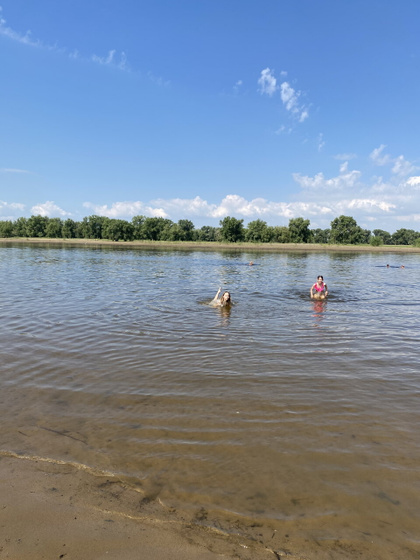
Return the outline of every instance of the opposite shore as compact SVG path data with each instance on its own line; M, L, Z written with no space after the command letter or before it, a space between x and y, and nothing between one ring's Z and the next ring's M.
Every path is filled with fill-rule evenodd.
M100 239L86 239L82 238L72 239L50 238L34 238L13 237L9 238L0 238L0 244L4 245L21 244L38 244L72 246L107 246L120 248L157 249L192 250L255 252L291 252L295 251L306 252L359 252L392 253L420 253L420 247L414 247L410 245L384 245L380 246L362 245L344 245L300 243L249 243L245 242L229 243L190 241L149 241L145 240L131 241L115 241Z

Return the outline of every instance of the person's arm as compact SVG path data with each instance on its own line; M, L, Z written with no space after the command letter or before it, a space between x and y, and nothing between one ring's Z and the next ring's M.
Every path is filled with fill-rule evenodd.
M311 286L310 291L310 296L312 300L313 298L313 286Z
M220 287L217 292L212 301L210 302L213 304L217 303L218 302L218 298L220 293L222 289L221 287Z
M328 288L326 284L324 284L325 288L325 295L327 296L329 292L328 293Z

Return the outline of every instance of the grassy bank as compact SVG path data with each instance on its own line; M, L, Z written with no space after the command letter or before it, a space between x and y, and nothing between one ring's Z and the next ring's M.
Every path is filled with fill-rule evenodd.
M284 252L288 251L317 252L365 252L420 253L420 247L416 247L404 245L385 245L377 247L369 245L347 245L292 243L244 243L188 242L154 241L141 240L137 241L119 241L87 239L36 238L0 238L0 243L4 245L21 244L38 244L72 246L112 246L117 247L169 249L189 250L193 249L215 251L226 250L230 251L263 252Z

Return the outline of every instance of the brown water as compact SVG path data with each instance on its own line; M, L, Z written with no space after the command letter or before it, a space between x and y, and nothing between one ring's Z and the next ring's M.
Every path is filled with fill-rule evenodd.
M2 452L60 460L118 475L141 490L148 500L158 500L164 508L175 508L182 518L254 538L281 554L293 553L312 558L420 559L420 319L419 288L420 254L292 253L269 254L187 251L119 250L107 248L0 245L1 301L0 346L0 448ZM323 274L331 293L327 302L311 302L308 291L318 274ZM229 311L208 307L219 285L230 290L235 304Z

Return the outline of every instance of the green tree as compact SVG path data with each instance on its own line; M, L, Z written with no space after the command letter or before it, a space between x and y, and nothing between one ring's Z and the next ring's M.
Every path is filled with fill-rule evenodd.
M45 237L45 235L48 219L47 217L39 215L32 215L27 221L26 228L26 232L28 237Z
M102 229L102 235L103 239L107 239L117 241L132 241L134 234L134 225L126 220L118 219L108 219L103 222Z
M79 234L82 238L89 239L102 239L102 228L105 221L110 218L95 215L91 215L91 216L83 218L79 230Z
M331 226L330 243L345 244L353 244L370 243L370 236L371 232L369 230L365 230L358 226L356 220L351 217L342 215L331 222Z
M181 234L181 240L184 241L192 241L196 238L194 225L192 221L185 219L180 219L177 224L180 230Z
M245 236L244 232L243 219L239 220L233 217L228 216L221 220L220 221L220 233L222 241L229 242L238 242L243 241Z
M13 226L13 236L18 237L26 237L28 236L27 229L27 218L21 217L14 221Z
M377 236L378 237L382 239L382 243L387 245L391 244L391 234L388 232L380 229L376 229L372 231L374 232L373 233L376 239Z
M317 228L313 230L312 231L312 239L313 243L324 244L325 244L329 243L330 237L330 229L325 229Z
M143 239L155 240L161 240L163 231L167 228L170 228L173 224L172 220L159 217L151 217L149 218L145 218L142 228L143 232Z
M258 243L270 242L272 238L272 230L268 228L267 224L264 220L257 219L257 220L249 222L246 230L245 231L245 237L246 241L253 242L260 242Z
M63 223L61 219L59 218L50 218L47 223L45 232L45 236L51 238L61 238L62 236L62 231Z
M290 235L289 228L285 226L274 226L273 228L272 226L271 237L272 241L278 243L290 243L291 239Z
M3 238L8 238L13 237L13 224L11 220L7 220L3 221L0 221L0 237Z
M218 228L211 226L203 226L198 230L197 231L197 240L201 241L214 242L218 240L219 236L219 228Z
M71 219L66 219L63 224L62 227L62 237L65 238L71 239L76 238L77 234L77 222Z
M137 240L144 239L144 237L143 226L146 218L142 215L137 215L132 218L132 224L134 229L133 232L133 238Z
M178 224L172 223L165 226L160 233L159 240L166 241L182 241L184 236L184 232L179 226Z
M392 234L391 238L392 244L397 245L413 245L416 239L420 237L420 233L410 229L401 228Z
M310 242L311 238L311 230L309 229L310 221L299 217L298 218L289 219L289 225L288 227L290 235L291 242L296 243L306 243Z

